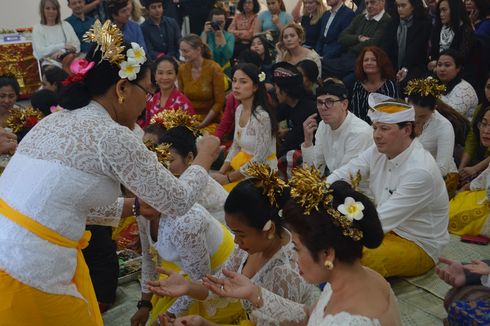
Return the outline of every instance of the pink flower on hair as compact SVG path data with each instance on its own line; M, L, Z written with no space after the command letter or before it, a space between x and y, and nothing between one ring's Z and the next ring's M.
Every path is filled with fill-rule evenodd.
M86 73L91 69L92 69L95 64L95 62L90 62L86 59L84 58L74 59L70 66L70 69L73 74L85 76Z

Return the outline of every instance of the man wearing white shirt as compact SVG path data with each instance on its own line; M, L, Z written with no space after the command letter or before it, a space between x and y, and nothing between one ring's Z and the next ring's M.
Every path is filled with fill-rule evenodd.
M318 87L316 91L318 112L308 117L303 124L304 136L305 140L301 147L303 162L311 166L316 166L319 170L323 172L327 166L329 171L333 171L341 167L357 156L373 144L371 126L348 111L348 92L346 88L343 84L332 81L327 81L324 86ZM316 117L319 113L321 121L317 123ZM315 144L313 147L313 135L315 133Z
M362 178L369 178L369 187L374 196L377 209L385 234L385 238L381 246L375 249L366 249L363 254L362 263L386 277L393 276L416 276L426 272L432 268L440 255L444 245L449 242L448 227L448 197L443 178L435 161L431 154L427 152L415 137L414 128L414 109L409 105L398 103L381 94L371 94L369 100L371 109L368 115L373 122L373 136L375 144L344 166L334 171L327 179L328 184L340 179L349 180L349 176L360 170Z

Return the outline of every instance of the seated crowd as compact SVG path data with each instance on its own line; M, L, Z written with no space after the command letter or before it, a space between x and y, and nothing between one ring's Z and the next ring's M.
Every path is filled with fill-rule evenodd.
M399 308L386 277L410 277L424 274L436 266L452 234L490 237L490 178L490 4L480 0L364 0L348 5L341 0L298 0L291 13L287 12L283 0L266 0L266 9L256 0L221 1L188 0L184 1L140 0L109 0L99 1L67 0L73 15L61 20L59 0L40 0L40 23L33 27L33 53L42 65L42 88L31 96L31 105L47 116L63 109L64 95L80 73L100 49L85 36L98 23L110 22L120 30L125 44L144 58L152 77L148 87L134 83L146 96L146 106L133 108L140 113L134 130L151 150L166 145L167 157L160 160L176 178L183 175L197 157L198 133L218 136L224 149L214 162L204 190L186 212L165 213L137 198L132 210L120 212L123 217L136 215L143 251L142 294L130 324L206 325L231 324L279 325L282 321L314 325L348 324L365 325L401 325ZM93 238L85 252L101 311L114 304L117 273L108 272L118 263L109 225L89 225ZM9 129L8 117L16 111L20 88L15 78L0 75L0 153L13 154L23 134ZM439 277L457 288L469 282L468 270L479 285L489 286L490 268L480 261L465 265L441 258L450 268L436 268ZM460 298L447 304L449 322L455 325L471 315L460 312L473 306ZM481 309L489 309L487 293L487 303L481 303ZM118 97L119 104L133 99Z

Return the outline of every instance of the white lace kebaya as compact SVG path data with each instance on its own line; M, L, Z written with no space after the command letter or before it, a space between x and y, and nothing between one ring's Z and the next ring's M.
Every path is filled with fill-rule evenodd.
M69 239L78 241L85 230L85 223L93 208L100 207L93 221L102 216L121 216L122 202L115 203L122 184L151 206L169 216L181 216L190 209L207 184L207 172L201 166L190 166L178 180L158 162L155 154L147 150L140 138L128 128L117 124L101 105L93 101L88 106L72 111L59 111L45 118L26 135L0 178L0 197L13 208ZM76 250L58 246L41 239L0 214L0 268L19 281L48 293L66 294L81 297L76 288L71 282L76 264ZM101 223L114 225L118 219L100 218Z

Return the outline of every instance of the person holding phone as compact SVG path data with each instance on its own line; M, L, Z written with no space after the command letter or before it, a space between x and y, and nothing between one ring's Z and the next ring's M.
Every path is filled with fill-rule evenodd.
M211 51L213 59L216 62L222 67L226 75L230 76L231 70L231 65L230 60L233 56L235 44L235 38L233 34L223 30L226 22L226 12L220 8L213 8L210 13L208 20L204 25L204 29L201 35L201 38L204 44L207 44Z

